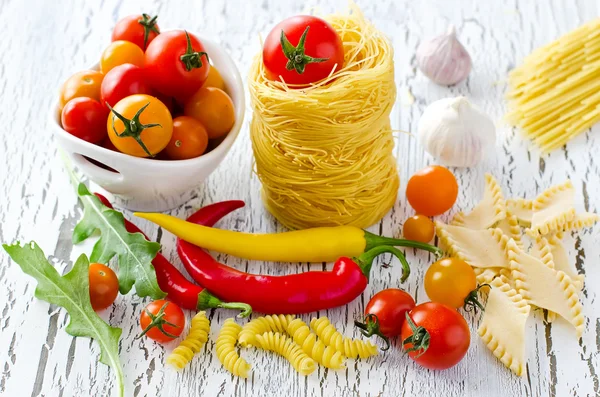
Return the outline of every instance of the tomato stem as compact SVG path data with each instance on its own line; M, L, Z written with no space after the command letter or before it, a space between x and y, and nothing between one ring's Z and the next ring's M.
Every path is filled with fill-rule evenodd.
M485 311L484 306L479 302L478 298L478 294L483 287L487 287L491 288L490 284L482 284L468 294L464 301L463 309L468 312L473 311L476 313L478 309Z
M380 325L378 317L374 314L371 313L366 315L364 322L354 321L355 326L359 328L359 332L361 332L366 338L370 337L374 335L378 336L384 340L386 344L386 347L381 349L384 351L387 351L391 345L388 337L381 333L380 329Z
M136 339L140 338L153 328L159 328L160 332L169 337L174 339L178 336L169 333L164 329L164 325L168 325L179 329L179 326L165 320L165 310L169 302L165 302L158 312L155 314L151 313L148 309L144 309L147 315L150 317L151 321L149 325L144 329L142 333L135 338Z
M112 128L116 136L120 138L126 137L130 137L136 140L149 157L154 155L150 152L141 138L141 134L145 129L155 127L162 127L162 125L156 123L146 124L142 124L139 119L141 114L150 104L149 102L138 110L132 119L128 119L123 116L114 109L107 103L106 104L110 110L114 115L112 121ZM115 116L123 122L124 126L124 131L119 134L115 127L114 118Z
M139 24L143 26L144 30L144 50L146 50L150 32L155 32L153 33L159 34L160 32L156 26L158 14L151 18L148 14L143 13L142 18L137 21Z
M187 42L187 46L186 53L180 56L180 60L183 62L185 67L188 72L195 68L199 68L203 66L201 59L203 55L208 59L208 54L205 52L198 52L194 51L193 46L192 48L191 40L187 31L185 31Z
M314 58L305 54L305 42L310 26L307 26L302 35L298 43L295 47L290 43L283 29L281 31L280 43L284 54L288 60L286 67L287 70L295 70L299 74L303 74L305 70L306 65L310 63L318 63L327 61L330 58Z
M415 356L415 359L419 357L427 351L430 345L430 334L424 327L420 326L417 327L416 325L407 313L405 313L405 318L411 329L413 334L402 341L404 349L407 353L421 350L423 350ZM412 344L412 346L408 348L405 346L408 344Z

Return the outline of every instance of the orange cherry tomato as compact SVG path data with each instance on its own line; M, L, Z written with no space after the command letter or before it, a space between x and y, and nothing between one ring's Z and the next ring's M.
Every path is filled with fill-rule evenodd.
M156 300L147 305L142 312L140 316L140 324L143 331L140 336L145 335L154 340L160 343L168 342L178 337L183 331L185 324L185 319L183 311L175 303L164 300Z
M441 303L454 308L458 308L464 306L472 297L471 293L475 291L475 299L477 296L477 285L476 276L471 266L464 261L457 258L446 258L433 263L428 269L424 278L424 284L427 295L431 301Z
M173 127L173 120L167 107L155 97L143 94L137 94L126 97L116 103L108 117L107 122L107 129L109 138L116 148L123 153L138 157L145 157L154 156L166 147L172 137ZM135 121L136 114L139 114L139 119Z
M423 215L415 215L415 216L408 218L405 222L403 226L403 237L406 239L426 243L430 242L434 238L435 228L434 223L427 217Z
M100 102L101 102L101 98L100 89L104 76L100 71L86 70L74 74L65 81L61 89L60 96L60 106L61 108L72 99L80 97L88 97Z
M212 64L209 70L208 76L204 83L202 87L212 87L217 88L223 91L226 91L225 83L220 73Z
M143 67L145 58L143 50L135 44L124 40L119 40L113 42L106 48L102 54L100 63L102 72L105 74L115 67L127 63L132 64L139 67Z
M119 290L118 278L112 269L105 265L97 263L92 263L89 267L89 289L91 305L95 311L103 310L111 305L115 300L118 294Z
M235 120L234 107L231 98L223 91L217 88L211 87L202 87L186 102L184 109L184 114L200 121L207 131L210 140L216 138L226 135L230 131L234 124Z
M173 134L169 143L166 147L165 151L168 157L174 160L183 160L198 157L204 153L208 145L208 135L203 125L194 118L186 116L181 116L173 119Z
M455 177L447 168L437 165L426 167L413 175L410 179L407 186L406 193L408 201L416 212L428 216L433 216L442 214L451 208L455 202L458 194L458 185Z

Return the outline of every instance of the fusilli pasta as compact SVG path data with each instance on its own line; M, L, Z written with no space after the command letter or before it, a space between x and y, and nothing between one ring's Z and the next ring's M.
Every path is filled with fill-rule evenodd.
M344 358L343 354L330 346L326 346L322 341L318 340L316 334L310 331L309 327L302 319L296 318L288 325L287 330L288 334L293 338L294 342L301 346L303 351L318 363L328 368L335 369L339 369L344 368L343 362Z
M210 322L206 316L205 312L201 311L195 315L192 319L189 333L186 337L173 351L167 358L166 362L179 370L183 369L191 360L195 354L199 352L207 341L210 328Z
M316 364L314 360L302 351L301 347L290 339L290 338L280 333L267 332L265 333L256 335L255 338L258 346L265 350L274 352L282 356L288 360L296 371L302 375L310 375L316 368Z
M325 345L330 346L344 355L349 358L366 358L378 354L377 346L373 345L370 341L365 342L361 340L354 340L350 338L342 336L333 325L332 325L327 317L323 317L319 318L313 318L311 321L310 326L319 338Z
M226 369L234 375L246 378L251 367L246 361L237 354L235 347L238 337L241 331L242 327L231 318L230 318L225 321L218 335L216 342L216 349L217 357L225 369Z
M239 342L242 347L252 346L256 344L255 340L255 336L269 331L282 333L287 332L288 324L296 317L292 315L266 315L268 316L259 317L244 325L239 336Z

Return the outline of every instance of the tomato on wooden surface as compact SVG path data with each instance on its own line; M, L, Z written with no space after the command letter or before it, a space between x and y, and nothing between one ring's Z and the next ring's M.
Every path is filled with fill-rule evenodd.
M145 70L147 74L147 80L155 90L165 95L183 99L187 98L196 92L207 79L210 67L208 56L202 44L196 36L182 30L174 30L161 33L149 44L145 54Z
M417 241L425 243L429 243L433 239L435 232L435 226L433 222L426 216L422 215L416 215L409 218L404 222L403 229L403 236L405 239Z
M127 154L139 157L151 157L158 153L165 148L171 139L173 128L173 121L170 113L166 106L156 98L148 95L138 94L123 98L111 109L111 113L106 121L105 128L111 141L118 150Z
M432 264L428 269L424 278L424 284L426 292L431 301L442 303L451 307L458 308L463 306L483 309L483 306L478 302L477 297L478 290L475 272L471 266L461 259L455 258L444 258Z
M59 102L61 108L72 99L79 97L88 97L100 101L101 97L101 86L104 76L100 71L86 70L74 74L65 81L61 89Z
M412 296L405 291L400 289L391 288L380 291L373 296L368 303L365 309L365 323L355 321L355 325L359 327L365 336L378 335L384 338L389 345L387 338L400 335L405 318L406 313L415 308L415 302Z
M132 42L143 50L146 50L147 46L160 32L159 27L156 22L158 16L151 16L147 14L143 14L139 15L132 15L124 17L117 22L112 33L111 42L122 40Z
M128 96L136 94L151 94L151 87L146 83L144 70L140 67L132 64L127 63L115 67L106 74L101 86L101 92L102 104L107 104L113 106L122 99Z
M193 158L200 156L205 152L208 145L208 135L206 130L202 124L194 118L186 116L181 116L173 119L173 134L169 143L164 150L170 159L177 160L181 160Z
M281 81L281 77L288 84L307 85L321 80L329 76L333 69L340 70L344 63L344 52L342 40L333 27L323 19L314 16L300 15L285 19L274 27L265 39L263 50L263 61L267 77L273 81Z
M223 91L217 88L211 87L204 87L199 90L185 103L184 114L194 118L201 122L206 129L210 139L218 138L227 134L231 129L235 122L235 114L233 102L229 96Z
M458 195L458 185L455 177L447 168L437 165L429 166L415 173L409 180L406 191L407 198L409 203L416 212L428 216L433 216L442 214L451 208L454 204Z
M111 305L115 300L118 295L119 289L118 279L114 271L106 265L97 263L92 263L89 267L89 289L91 305L95 311L103 310Z
M120 40L113 42L106 48L102 54L100 62L101 70L106 75L109 71L117 66L122 65L127 63L142 67L144 66L144 53L142 49L129 41Z
M156 300L147 305L143 310L140 316L140 325L143 331L138 338L144 335L160 343L168 342L178 337L183 331L185 324L185 318L182 309L174 303L164 300Z
M422 366L431 369L447 369L457 364L464 356L468 350L470 343L470 332L467 322L455 309L440 303L428 302L417 306L408 313L405 322L402 327L401 337L403 342L403 348L413 360Z
M92 143L100 143L107 135L105 123L109 111L96 100L88 97L78 97L69 101L62 110L61 115L61 123L64 130L73 135L79 138Z

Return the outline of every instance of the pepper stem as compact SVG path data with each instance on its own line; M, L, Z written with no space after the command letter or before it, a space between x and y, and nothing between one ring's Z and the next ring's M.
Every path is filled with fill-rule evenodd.
M477 288L470 292L464 300L464 304L463 309L468 312L473 311L476 313L478 309L485 311L484 306L479 302L478 298L478 294L483 287L492 287L488 284L481 284Z
M177 338L177 336L167 332L164 328L164 325L168 325L179 329L179 326L165 320L165 310L169 302L165 302L158 312L155 314L151 313L148 309L144 309L147 315L150 317L151 321L141 334L140 334L134 339L139 339L149 331L154 328L158 328L160 332L167 336L171 338Z
M191 40L187 31L185 31L187 42L187 46L186 53L180 56L180 59L184 64L186 71L190 71L195 68L199 68L203 66L201 58L204 54L208 60L208 54L205 52L200 52L194 51L193 46L192 48Z
M383 339L386 344L386 347L381 349L384 351L387 351L391 345L388 337L381 333L380 328L378 317L374 314L367 314L363 322L358 321L354 321L355 326L359 328L359 332L360 332L366 337L370 337L374 335L378 336Z
M120 138L127 137L133 138L142 148L148 156L153 156L146 146L141 137L142 132L146 129L154 127L162 127L162 125L156 123L146 124L142 124L139 119L141 114L150 104L149 102L139 109L132 119L128 119L119 113L107 103L106 104L113 114L112 123L112 128L116 136ZM118 133L115 127L115 116L123 122L124 128L123 133Z
M399 239L376 235L367 231L364 231L365 235L366 245L365 252L375 247L382 246L382 245L395 246L410 247L424 250L433 253L438 259L442 257L444 253L441 249L433 245L416 241L403 239Z
M407 353L421 350L423 350L415 356L415 359L419 357L427 351L430 345L430 334L424 327L420 326L417 327L416 325L407 313L405 313L406 320L410 327L413 333L413 334L402 341L404 349ZM412 344L412 346L408 348L405 346L408 344Z
M318 63L327 61L330 58L314 58L305 54L305 42L310 26L307 26L302 35L297 45L298 46L293 46L289 41L283 29L281 31L280 41L282 50L288 61L286 65L286 70L295 70L299 74L303 74L305 70L306 65L310 63Z
M363 272L363 273L369 280L370 276L370 271L372 267L373 261L377 256L383 253L390 253L397 257L400 261L403 269L403 273L402 275L401 282L403 282L407 279L410 274L410 266L403 253L396 248L392 246L381 245L383 246L377 246L372 248L354 259Z
M208 290L204 289L199 295L198 293L197 308L199 310L203 310L215 308L220 308L236 310L241 310L237 317L242 318L248 317L252 312L251 306L245 303L237 302L224 302L215 296L211 294Z
M148 14L143 13L142 18L137 21L144 29L144 50L146 50L148 42L150 32L155 32L153 33L159 34L160 32L156 26L158 14L151 18Z

